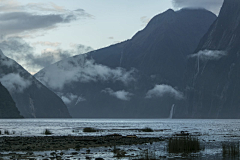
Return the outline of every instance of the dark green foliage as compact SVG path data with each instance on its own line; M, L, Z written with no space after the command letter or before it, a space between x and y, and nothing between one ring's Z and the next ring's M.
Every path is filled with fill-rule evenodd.
M20 113L16 107L15 103L12 98L7 89L0 83L0 118L23 118L20 114Z
M45 129L45 132L44 130L43 134L48 135L52 135L53 134L49 129Z
M87 127L83 129L83 132L98 132L98 130L94 128L88 127Z
M223 143L222 146L222 156L225 158L238 158L240 157L239 142L235 143Z
M154 130L148 127L144 128L140 131L145 132L154 132Z
M169 138L168 147L168 152L171 153L195 153L200 151L201 150L200 143L198 139L198 138L193 137L189 136L185 137L174 137L170 139Z

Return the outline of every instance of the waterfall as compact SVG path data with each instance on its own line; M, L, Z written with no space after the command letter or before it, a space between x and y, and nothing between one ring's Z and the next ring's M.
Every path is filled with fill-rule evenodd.
M173 118L174 108L175 104L173 104L170 111L169 119L172 119Z

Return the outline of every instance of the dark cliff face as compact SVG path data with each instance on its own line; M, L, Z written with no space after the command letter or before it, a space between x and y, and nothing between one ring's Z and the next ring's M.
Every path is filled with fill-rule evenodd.
M0 81L8 90L16 104L16 106L20 112L21 115L27 118L69 118L70 116L68 112L67 108L60 98L54 93L48 89L37 80L29 73L17 63L3 54L0 49Z
M219 15L217 19L200 42L194 55L188 59L188 67L186 75L188 99L188 109L189 117L196 118L240 118L240 99L239 101L240 90L240 50L240 1L230 0L225 0Z
M15 103L9 93L7 89L0 83L0 118L23 118L20 114L20 113L16 107Z
M186 56L192 53L196 48L199 43L199 41L207 31L216 18L214 14L208 11L201 9L183 9L176 12L170 9L165 12L154 17L149 23L146 28L134 35L132 39L121 44L104 49L98 53L98 51L92 53L91 56L97 63L104 64L111 67L122 67L128 69L135 68L148 77L153 75L162 81L158 83L166 83L175 86L182 87L183 81L183 76L186 66Z
M186 66L187 56L193 52L202 37L216 18L216 16L210 12L205 10L197 10L185 9L176 12L169 10L153 18L144 30L140 31L131 39L121 43L114 45L82 55L75 56L52 65L38 72L35 77L65 100L70 112L73 117L115 118L168 118L172 104L182 103L182 96L178 89L183 88L183 74ZM58 78L65 83L59 86L53 83ZM66 75L73 78L60 77L60 74ZM54 72L60 73L55 76Z

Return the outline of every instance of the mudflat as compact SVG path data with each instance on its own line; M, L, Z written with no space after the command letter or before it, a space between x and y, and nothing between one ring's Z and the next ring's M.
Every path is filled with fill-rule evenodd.
M107 136L56 136L22 137L0 137L0 151L44 151L59 150L76 149L94 147L99 147L104 146L108 147L110 146L129 145L140 144L157 142L165 140L161 138L151 137L143 137L129 136L113 135L109 135Z

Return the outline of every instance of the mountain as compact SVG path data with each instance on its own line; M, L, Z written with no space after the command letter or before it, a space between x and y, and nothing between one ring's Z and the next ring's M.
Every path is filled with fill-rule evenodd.
M187 56L193 52L202 37L216 18L214 14L206 10L200 9L185 9L178 11L169 10L154 17L144 29L136 34L133 38L127 41L81 55L76 56L63 60L43 69L35 75L36 78L61 97L69 109L70 113L73 117L116 118L164 118L168 117L173 104L181 104L184 98L183 94L179 91L183 86L183 74L186 68Z
M16 107L15 103L9 93L7 89L0 83L0 118L23 118L20 114L20 113Z
M225 0L221 9L219 16L201 40L194 54L189 56L186 76L187 88L186 92L188 95L187 113L190 118L240 118L240 101L239 97L240 93L240 45L240 1L232 0Z
M17 63L3 54L0 49L0 83L7 88L16 104L16 106L20 112L21 115L27 118L69 118L70 116L66 106L58 96L54 93L48 89L37 80L29 73Z

